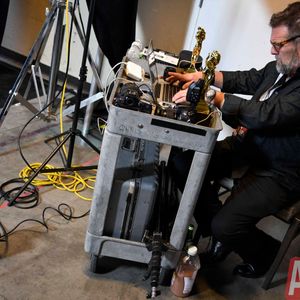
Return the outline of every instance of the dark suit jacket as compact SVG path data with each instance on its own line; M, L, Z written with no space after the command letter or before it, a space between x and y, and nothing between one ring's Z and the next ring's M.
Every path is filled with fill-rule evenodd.
M222 108L222 112L223 120L232 127L241 126L248 128L247 136L242 140L240 151L244 151L250 163L260 169L267 170L279 179L279 182L290 189L296 188L300 188L300 68L294 77L290 79L275 91L270 98L265 101L259 101L261 95L273 85L279 75L276 69L276 61L268 63L262 70L252 69L248 71L227 72L223 72L224 78L224 82L222 91L229 94L225 94L225 102ZM230 93L253 95L250 101Z

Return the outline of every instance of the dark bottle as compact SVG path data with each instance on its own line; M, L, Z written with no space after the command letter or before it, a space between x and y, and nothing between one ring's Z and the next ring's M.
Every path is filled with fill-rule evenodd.
M191 224L188 227L188 229L185 242L184 246L184 250L187 251L189 247L193 245L194 244L193 241L194 230L194 226L195 225Z

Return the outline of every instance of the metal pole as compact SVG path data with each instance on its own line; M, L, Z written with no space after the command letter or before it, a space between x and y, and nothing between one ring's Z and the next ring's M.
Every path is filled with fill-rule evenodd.
M87 136L91 121L94 107L94 103L90 103L87 107L86 110L82 132L83 136ZM102 67L103 59L103 53L100 48L101 47L98 47L96 55L95 64L99 75ZM97 93L98 87L95 76L93 76L92 79L90 88L89 93L89 97L90 97Z
M58 5L57 18L56 30L55 32L53 48L51 62L51 67L49 79L49 85L47 99L47 104L48 104L54 100L57 83L57 80L59 68L61 57L63 41L64 31L63 21L64 19L64 13L66 8L66 4L64 0L64 3L60 2L56 5ZM54 102L52 105L52 110L54 107ZM49 111L50 115L51 111Z
M41 50L50 32L55 18L57 6L55 4L49 12L37 39L29 53L28 57L24 63L20 72L11 90L10 91L8 96L2 108L0 108L0 128L2 124L7 113L9 108L18 94L18 92L36 56ZM28 106L28 107L33 113L37 113L32 105Z
M90 37L92 22L94 16L95 4L95 0L91 0L89 8L89 16L87 25L86 36L80 71L80 77L79 86L78 88L76 100L73 120L72 127L72 132L75 133L77 132L77 128L79 117L80 103L82 99L82 94L84 82L86 81L86 76L87 70L86 63L88 55L88 48ZM73 134L70 139L70 140L67 163L67 167L71 167L74 147L76 135L74 134Z

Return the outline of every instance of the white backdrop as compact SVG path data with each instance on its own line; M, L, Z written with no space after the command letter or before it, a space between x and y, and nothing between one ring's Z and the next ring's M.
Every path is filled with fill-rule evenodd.
M178 53L182 49L192 50L195 40L195 33L198 26L204 27L207 33L203 46L202 56L206 57L207 53L213 50L217 50L221 53L222 57L219 67L225 69L242 69L254 66L259 68L271 59L269 41L270 29L268 24L271 14L284 8L292 0L163 0L139 0L136 37L146 43L149 39L153 39L156 47ZM45 19L45 9L48 5L49 0L10 0L10 6L6 29L3 39L2 46L21 54L27 55ZM82 47L75 33L72 45L72 55L71 74L77 77ZM50 43L46 47L43 62L50 65L52 43L50 38ZM80 4L84 22L87 22L86 1L81 0ZM97 50L96 40L92 38L90 46L93 52ZM199 3L203 1L203 6L199 9Z
M204 59L209 51L216 50L220 52L222 57L219 65L219 69L230 70L243 69L247 69L251 67L264 67L265 63L273 59L270 53L271 47L269 42L270 38L270 32L269 21L272 13L282 10L290 3L295 2L291 0L203 0L202 8L198 8L200 0L195 0L193 9L184 45L185 48L192 49L195 41L194 37L198 26L204 27L206 31L206 39L203 43L202 55Z

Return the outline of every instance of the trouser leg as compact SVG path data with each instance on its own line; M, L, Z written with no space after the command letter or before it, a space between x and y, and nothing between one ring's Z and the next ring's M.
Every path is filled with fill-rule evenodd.
M211 221L214 215L218 212L222 205L218 198L218 192L212 182L216 177L220 178L231 175L232 161L232 155L231 146L227 139L223 141L217 142L211 158L209 164L204 181L202 185L198 200L194 212L194 216L198 224L198 229L195 234L195 242L199 239L200 235L205 236L209 236L211 233ZM173 148L170 157L168 164L173 179L180 190L183 191L190 168L191 163L193 159L194 151L188 150L187 152L177 148Z
M258 267L263 266L268 267L274 258L279 247L279 242L256 227L257 222L263 218L276 212L288 204L287 191L282 187L271 177L267 177L257 176L248 172L244 177L239 180L239 184L235 188L223 207L214 218L212 222L212 231L215 237L227 247L239 254L244 261Z

